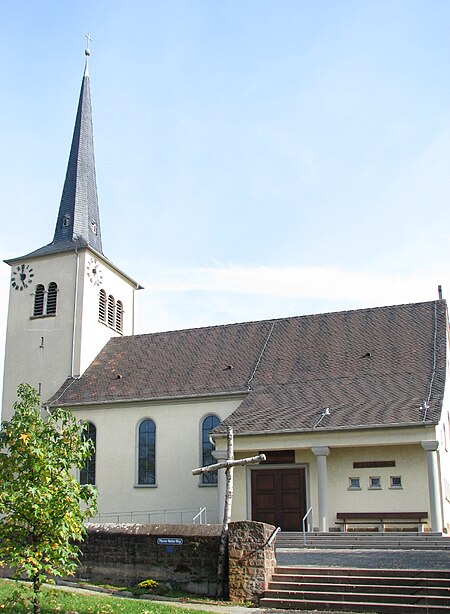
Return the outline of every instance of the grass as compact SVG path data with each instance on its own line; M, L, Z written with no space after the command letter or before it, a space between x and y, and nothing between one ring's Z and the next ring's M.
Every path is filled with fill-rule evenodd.
M187 608L158 603L151 601L108 596L103 594L93 595L80 594L80 592L53 588L44 588L42 595L42 605L41 614L51 614L55 613L64 614L182 614L196 611ZM0 580L0 614L24 614L32 611L28 601L32 594L31 586L25 583L6 580Z

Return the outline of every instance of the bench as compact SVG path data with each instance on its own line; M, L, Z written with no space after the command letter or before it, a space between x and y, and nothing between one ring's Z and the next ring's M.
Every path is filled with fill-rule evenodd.
M349 525L357 526L366 525L376 525L376 530L387 531L387 525L399 525L403 527L406 525L416 525L418 531L423 532L428 516L428 512L339 512L336 514L337 520L337 524L342 524L343 531L347 533Z

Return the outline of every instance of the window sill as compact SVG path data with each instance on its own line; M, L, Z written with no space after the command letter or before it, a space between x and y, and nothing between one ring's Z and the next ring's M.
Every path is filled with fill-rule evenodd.
M348 487L347 490L350 491L360 491L363 489L360 487Z
M134 488L140 489L144 488L157 488L157 484L134 484Z
M390 486L389 489L392 490L403 490L403 486Z
M382 487L380 486L370 486L369 485L368 490L382 490Z
M110 325L106 322L100 319L99 318L98 322L111 330L123 336L123 331L121 330L119 330L115 327Z
M38 319L42 319L47 318L56 317L56 313L52 314L48 314L34 315L30 316L30 320Z
M218 484L217 483L213 484L214 483L209 484L205 483L199 483L198 486L202 488L206 488L215 487L217 488Z

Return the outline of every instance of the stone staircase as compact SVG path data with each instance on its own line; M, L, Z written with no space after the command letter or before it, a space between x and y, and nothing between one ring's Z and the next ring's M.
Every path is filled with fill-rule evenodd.
M439 533L385 532L307 533L305 546L303 533L279 533L277 539L277 559L279 564L259 605L265 608L304 610L317 610L398 614L416 613L421 614L450 614L450 539Z
M385 614L448 614L450 610L450 570L351 569L308 567L279 567L275 571L268 588L259 603L260 607L299 610L317 610L359 612L375 612Z
M282 532L278 534L276 545L277 549L302 548L327 549L379 549L384 550L395 549L408 550L413 549L440 550L444 549L449 550L449 568L450 566L450 538L439 533L411 532L360 532L353 532L306 533L306 544L302 532Z

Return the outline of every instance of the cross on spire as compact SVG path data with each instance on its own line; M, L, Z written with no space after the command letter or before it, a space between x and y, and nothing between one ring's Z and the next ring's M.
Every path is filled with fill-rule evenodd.
M89 32L88 34L85 35L87 41L86 52L85 50L86 55L90 55L90 43L92 40L92 39Z

